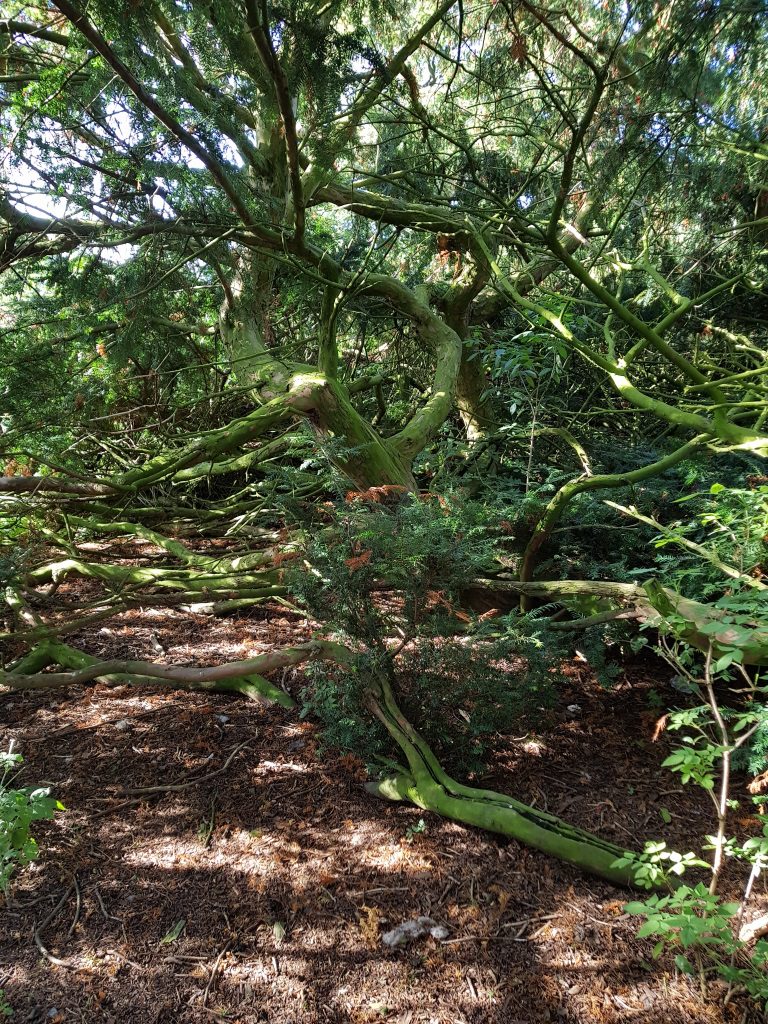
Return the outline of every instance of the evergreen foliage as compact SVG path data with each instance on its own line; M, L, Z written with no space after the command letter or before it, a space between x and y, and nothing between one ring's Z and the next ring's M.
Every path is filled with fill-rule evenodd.
M768 659L764 633L768 480L766 369L768 198L766 127L768 27L760 0L607 3L581 0L565 9L487 0L474 4L223 0L219 3L6 0L0 25L0 108L6 152L0 175L0 562L7 633L29 647L35 677L51 664L49 612L68 573L89 577L100 595L72 609L73 623L133 605L147 595L211 613L242 611L271 599L296 602L357 658L311 665L304 709L324 722L327 740L372 758L415 749L413 740L371 698L371 679L383 679L441 757L463 771L481 771L498 733L525 728L555 701L558 661L576 646L609 683L628 648L639 648L637 616L714 659L719 672L756 672ZM612 878L605 845L537 819L526 836ZM150 568L108 564L83 550L82 539L115 535L146 539L162 553ZM767 741L762 725L740 753L753 772L763 770ZM472 608L478 578L504 614L487 620ZM57 646L69 670L93 668L89 654ZM221 558L196 547L201 537L224 543ZM431 762L427 784L454 792Z
M382 728L372 723L366 703L367 673L394 661L403 710L422 725L423 735L451 768L465 772L481 770L493 748L493 736L536 724L554 701L558 682L558 650L553 643L545 644L546 622L512 615L485 621L461 611L462 595L471 579L488 571L493 560L494 538L487 526L487 509L477 503L385 494L386 504L379 504L374 489L335 506L329 526L306 546L301 564L288 575L289 587L311 613L363 656L352 674L319 664L312 668L312 685L305 694L305 713L313 712L324 724L327 741L368 757L394 753Z

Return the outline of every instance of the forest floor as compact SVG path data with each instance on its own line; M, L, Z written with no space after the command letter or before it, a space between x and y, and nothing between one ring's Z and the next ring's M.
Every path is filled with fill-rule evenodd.
M13 739L25 758L23 783L49 783L67 810L38 828L42 857L18 876L9 906L0 911L0 982L18 1024L217 1024L332 1024L538 1024L758 1022L762 1015L736 999L724 1008L717 982L703 995L698 983L676 972L670 959L651 962L651 941L634 939L637 921L622 913L627 894L516 843L448 822L412 807L385 803L364 792L362 762L321 747L317 727L294 713L229 696L101 686L2 696L0 744ZM573 661L558 707L544 730L522 737L499 737L497 756L483 782L633 848L641 838L665 838L672 848L690 850L712 826L706 795L682 786L661 764L670 747L665 734L654 744L653 693L666 685L658 666L629 665L612 690L600 688L583 662ZM275 604L227 620L196 617L167 610L134 610L66 640L99 656L207 664L243 659L308 638L304 619ZM422 939L394 951L381 943L384 931L419 915L427 915L449 930L448 940ZM277 680L297 697L303 684L301 671ZM768 911L768 893L762 888L749 916ZM167 651L162 657L151 646L158 640Z

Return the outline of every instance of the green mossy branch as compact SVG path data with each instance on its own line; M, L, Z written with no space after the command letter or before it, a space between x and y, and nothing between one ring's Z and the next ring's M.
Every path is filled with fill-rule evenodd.
M26 578L33 584L59 581L72 574L99 579L115 587L121 587L130 584L145 585L208 595L217 591L238 591L244 588L259 589L262 594L283 593L283 588L278 585L276 571L255 575L237 571L217 573L210 571L191 569L137 568L86 562L79 559L69 558L45 565L31 571Z
M503 794L460 784L445 773L430 748L401 712L395 700L391 685L383 675L379 675L369 686L369 707L404 753L408 763L408 770L400 770L373 784L369 789L378 795L391 799L407 800L426 810L430 810L450 819L510 837L614 883L632 886L635 880L632 867L616 867L614 863L626 853L623 848Z
M261 673L296 666L308 660L338 657L338 645L316 641L244 661L205 668L182 666L163 666L141 661L105 661L62 643L54 641L43 641L8 671L0 671L0 685L21 691L45 689L84 684L96 681L158 686L173 689L189 689L239 694L249 698L274 702L286 708L292 708L296 705L291 697L266 679ZM64 672L43 672L52 664L68 670Z
M520 582L527 582L531 580L537 563L539 552L564 514L570 502L579 494L590 491L620 488L643 482L661 474L693 454L710 439L708 435L699 435L661 459L638 469L621 474L584 475L563 485L548 503L525 549L520 571ZM523 597L523 608L528 607L528 601Z
M715 624L727 617L727 613L714 605L688 599L652 580L642 585L605 581L576 580L523 582L504 579L475 579L471 588L490 593L511 593L566 604L574 597L591 596L608 599L616 603L620 612L626 611L650 626L665 631L673 632L683 640L699 650L706 651L713 644L713 653L717 656L736 646L741 650L744 664L759 666L768 665L768 631L758 622L750 632L747 639L739 638L734 630L724 621L722 630L712 631ZM583 621L585 626L598 621L596 617Z
M624 849L503 794L462 785L446 775L432 751L398 708L389 681L380 674L368 681L368 704L406 756L408 768L373 786L372 790L390 799L405 799L450 819L510 837L613 882L630 885L633 880L631 869L612 866L624 854ZM144 662L103 661L60 643L45 641L15 665L11 672L0 672L0 684L21 690L81 684L97 680L135 685L167 685L173 687L238 693L250 699L272 700L287 708L294 706L292 699L267 681L259 672L296 665L311 659L332 660L348 668L355 664L354 654L342 645L316 641L242 662L207 669L154 665ZM71 670L64 673L47 673L42 670L54 663Z

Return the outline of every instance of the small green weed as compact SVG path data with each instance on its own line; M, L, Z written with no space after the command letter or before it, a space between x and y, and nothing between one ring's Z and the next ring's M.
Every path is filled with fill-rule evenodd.
M17 869L29 863L39 855L38 846L30 830L33 822L53 818L56 810L64 810L63 804L51 797L49 788L12 788L16 773L23 761L21 754L14 754L12 747L6 752L0 752L0 889L7 891L12 876Z
M427 830L426 822L421 817L417 823L407 827L404 838L407 843L412 844L417 836L425 834Z

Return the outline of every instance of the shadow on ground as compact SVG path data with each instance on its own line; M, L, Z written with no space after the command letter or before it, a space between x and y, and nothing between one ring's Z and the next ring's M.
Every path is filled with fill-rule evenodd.
M98 687L59 694L3 695L4 741L14 735L26 755L25 781L49 781L68 809L41 831L42 858L21 876L0 924L0 984L15 1011L14 1024L213 1022L288 1024L387 1021L391 1024L580 1024L657 1021L678 1024L760 1019L733 1006L733 1018L665 964L650 966L648 944L634 940L635 925L621 913L625 894L511 842L460 827L406 806L383 804L362 791L363 769L357 759L319 750L316 729L285 712L225 697ZM564 718L536 741L508 742L494 769L492 784L624 843L628 834L657 834L658 800L672 805L678 838L700 834L703 810L695 794L659 793L659 764L666 752L649 746L642 721L642 686L623 685L611 694L575 682L563 702L578 700L585 710L578 724ZM427 938L393 951L382 944L382 932L418 915L428 915L450 930L447 942Z

